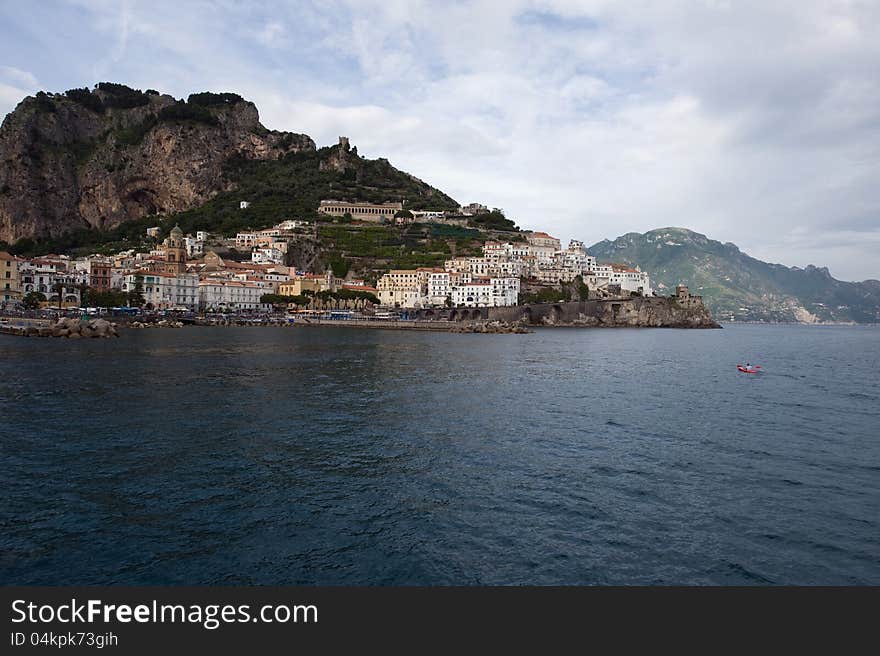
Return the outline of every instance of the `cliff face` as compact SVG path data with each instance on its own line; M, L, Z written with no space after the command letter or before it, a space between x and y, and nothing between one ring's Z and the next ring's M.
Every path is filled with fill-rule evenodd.
M173 213L197 207L230 185L223 177L223 164L234 155L253 160L275 160L288 153L315 151L315 143L306 135L269 131L260 124L256 106L231 94L201 94L184 104L169 96L136 91L120 85L103 85L109 89L79 90L77 94L42 94L24 99L5 119L0 130L0 239L12 243L19 238L56 236L78 228L111 228L127 220L154 213Z
M531 325L584 327L647 327L670 328L720 328L699 297L678 298L674 297L634 297L627 299L613 299L576 302L544 303L515 307L489 308L484 311L489 319L524 322Z

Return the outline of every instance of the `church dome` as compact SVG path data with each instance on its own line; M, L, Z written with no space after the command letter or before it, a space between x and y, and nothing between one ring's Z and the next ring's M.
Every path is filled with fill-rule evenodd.
M171 238L179 240L183 238L183 233L178 224L171 230L170 234Z

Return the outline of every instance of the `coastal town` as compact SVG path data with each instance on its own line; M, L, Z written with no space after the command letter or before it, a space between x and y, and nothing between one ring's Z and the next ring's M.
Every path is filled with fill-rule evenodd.
M159 226L147 228L145 237L155 241L155 248L143 251L131 249L112 254L96 254L74 257L58 253L25 259L0 251L3 307L78 309L101 305L193 313L266 313L286 304L292 312L319 310L335 299L337 306L377 312L408 309L509 307L520 304L525 287L541 289L579 281L597 296L653 295L648 273L617 263L598 263L581 241L571 240L565 248L557 238L540 231L515 232L516 241L485 240L481 256L451 257L440 266L389 270L372 281L352 275L336 276L329 266L322 271L305 271L286 264L289 246L315 229L315 221L288 219L268 229L238 232L234 235L213 235L200 230L188 235L175 225L165 236ZM433 223L459 225L489 209L477 203L462 207L456 212L406 211L401 203L374 204L324 200L317 211L326 221L344 217L350 225ZM217 254L227 249L250 255L247 259L229 259ZM240 209L247 210L249 201L241 201Z

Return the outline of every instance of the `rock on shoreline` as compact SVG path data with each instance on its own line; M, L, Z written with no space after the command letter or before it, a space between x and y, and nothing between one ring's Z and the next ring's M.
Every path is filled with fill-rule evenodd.
M525 334L534 332L521 323L511 323L497 320L495 321L467 323L455 326L449 331L455 333L471 333L494 334Z
M33 328L39 336L63 337L72 339L89 338L102 338L119 337L115 324L101 318L88 321L66 317L62 317L50 326L42 328Z

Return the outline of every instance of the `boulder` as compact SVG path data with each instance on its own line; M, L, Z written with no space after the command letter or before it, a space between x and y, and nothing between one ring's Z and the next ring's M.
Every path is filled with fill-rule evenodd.
M90 328L94 336L99 337L107 337L118 336L115 326L105 319L97 319L90 322Z
M75 338L113 337L118 335L115 325L104 319L99 318L88 321L63 317L50 326L42 329L39 334L49 336Z

